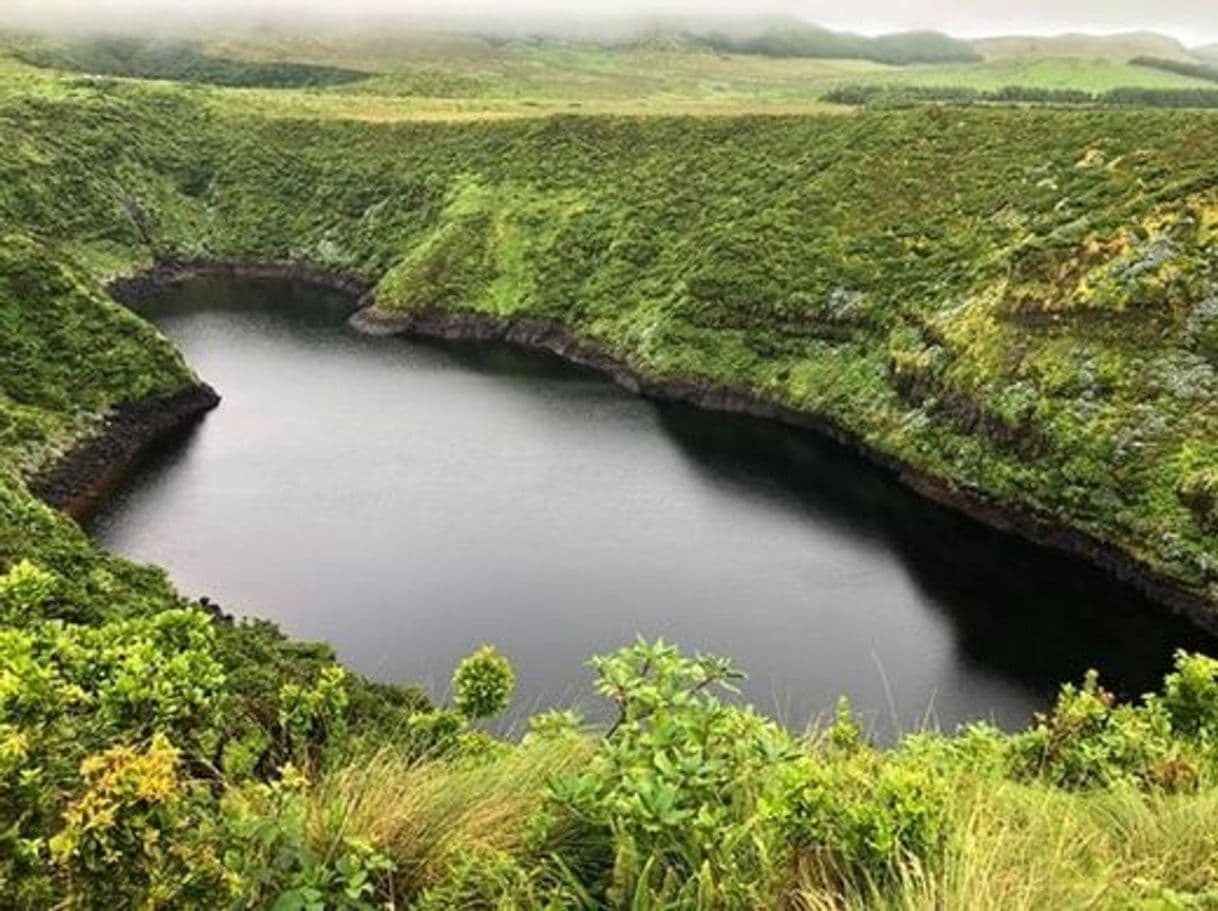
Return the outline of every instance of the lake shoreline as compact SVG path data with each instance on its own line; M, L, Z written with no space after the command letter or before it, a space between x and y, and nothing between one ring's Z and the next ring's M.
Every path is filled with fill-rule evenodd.
M376 311L373 283L363 277L306 263L188 259L163 261L142 272L113 280L107 288L118 301L131 306L166 286L202 275L300 280L351 295L353 302L352 327L365 334L415 336L451 341L501 342L523 349L547 353L599 373L630 392L650 398L684 403L708 411L742 414L778 422L824 435L888 472L917 494L992 528L1079 558L1101 569L1209 633L1218 634L1218 606L1199 593L1158 572L1120 548L1049 518L959 487L872 448L846 427L825 417L770 401L748 390L706 382L654 376L556 322L532 318L512 319L471 312L423 311L404 315ZM73 515L90 507L128 471L146 448L217 405L220 397L203 383L173 402L157 400L133 407L126 417L117 414L100 436L89 439L41 476L32 487L45 501Z
M100 431L83 440L54 464L34 477L29 484L30 491L44 502L78 521L88 516L100 501L129 474L151 447L176 432L190 425L220 404L220 397L211 386L199 381L171 394L119 405L106 416Z
M368 294L350 321L354 328L367 334L417 336L453 341L501 342L529 350L545 352L601 374L628 391L654 399L678 402L708 411L742 414L774 421L824 435L890 473L915 493L994 529L1019 536L1035 544L1060 551L1091 563L1207 632L1218 635L1218 608L1210 600L1151 568L1118 547L1053 520L961 488L874 449L847 428L822 416L770 401L750 391L706 382L653 376L588 339L576 335L557 322L530 318L506 319L478 313L433 311L397 315L378 312Z

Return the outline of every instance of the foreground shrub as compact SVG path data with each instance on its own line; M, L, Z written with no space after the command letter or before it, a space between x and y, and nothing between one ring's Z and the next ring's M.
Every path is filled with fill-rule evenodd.
M328 908L337 911L371 911L383 907L375 897L388 891L384 885L393 867L392 862L369 844L343 832L333 833L322 845L312 841L307 830L308 817L307 780L289 767L279 781L246 787L228 795L223 812L225 873L237 907L273 907L278 911L311 911Z
M594 661L598 691L616 704L618 716L585 772L556 781L551 792L554 815L583 825L586 839L606 846L601 868L591 864L578 872L586 886L615 905L629 905L648 897L655 907L751 907L765 904L770 892L774 849L764 810L764 795L776 782L775 770L796 758L796 744L780 727L750 710L724 705L714 691L732 689L731 681L742 676L727 660L701 655L691 659L661 641L654 644L640 643Z
M0 620L6 623L21 623L39 617L51 601L57 588L57 581L55 575L26 559L19 562L0 578Z
M509 661L492 646L487 645L482 647L460 662L454 673L452 682L455 706L458 712L466 718L472 720L488 718L502 712L510 701L515 684L515 675Z
M1081 687L1065 684L1052 711L1037 717L1031 729L1012 738L1012 756L1016 775L1040 777L1061 788L1090 789L1125 785L1141 788L1159 788L1171 791L1194 789L1198 782L1198 758L1188 744L1174 736L1172 711L1158 698L1149 698L1141 705L1119 704L1113 694L1100 687L1098 673L1089 671ZM1188 713L1183 692L1172 700L1182 719Z
M805 869L805 875L825 883L884 886L892 881L903 862L929 863L940 855L947 832L946 803L947 783L933 767L891 761L873 751L861 751L849 757L807 756L784 774L784 790L775 810L785 840L797 851L797 863Z
M1168 716L1174 733L1194 740L1207 747L1218 747L1218 660L1203 655L1177 652L1174 671L1165 678L1161 703Z
M219 858L199 833L207 826L206 805L195 800L181 774L180 753L159 733L146 749L117 746L86 760L81 769L86 789L66 810L63 828L49 841L50 857L66 880L66 892L78 897L73 906L97 908L186 906L206 904L222 891L223 878Z
M529 868L510 855L499 851L480 850L466 853L456 860L442 882L424 892L415 906L420 911L560 911L591 906L588 897L554 882L545 882L536 867Z

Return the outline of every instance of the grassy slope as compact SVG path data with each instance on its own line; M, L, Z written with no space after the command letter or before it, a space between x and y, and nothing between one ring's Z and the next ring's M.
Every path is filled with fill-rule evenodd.
M973 65L906 68L894 73L893 85L963 86L983 90L995 90L1010 86L1052 89L1077 89L1096 93L1124 87L1167 88L1204 87L1205 81L1131 65L1123 61L1061 57L1028 57L989 60ZM882 81L878 76L868 76L869 81Z
M991 90L1011 85L1103 91L1117 87L1178 88L1206 85L1203 81L1127 65L1128 57L1031 54L960 65L896 67L859 60L780 59L756 56L718 54L679 42L617 48L549 41L492 45L470 38L390 36L375 39L358 34L335 38L215 39L209 46L214 54L261 61L299 60L324 65L359 67L383 73L354 91L339 88L308 96L306 111L299 97L266 99L258 113L297 111L310 116L342 110L363 110L370 119L389 119L394 111L431 114L488 110L499 114L567 111L623 113L785 112L815 110L824 91L844 83L869 82L916 85L961 85Z

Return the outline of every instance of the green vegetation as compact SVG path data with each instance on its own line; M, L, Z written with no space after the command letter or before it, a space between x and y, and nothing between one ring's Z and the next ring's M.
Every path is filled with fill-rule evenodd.
M982 91L965 86L946 86L857 84L840 86L827 92L822 98L827 102L854 106L869 105L888 108L907 107L931 103L947 103L955 105L994 104L1023 104L1184 108L1218 108L1218 88L1172 89L1122 88L1096 94L1076 89L1051 89L1008 86L992 91Z
M979 61L981 57L968 43L937 32L921 31L891 34L871 37L829 30L800 20L776 22L755 33L738 36L715 32L705 39L715 49L734 53L759 54L774 57L806 57L836 59L868 59L883 63L901 65L917 63L954 63Z
M1123 88L1165 89L1202 88L1208 86L1205 81L1171 72L1132 65L1126 61L1100 58L1038 57L1003 58L970 65L931 66L901 68L868 77L880 81L886 74L888 83L928 87L961 86L981 91L997 91L1011 86L1029 89L1070 90L1100 93Z
M369 74L355 70L296 63L262 63L207 56L189 42L164 42L127 38L97 38L59 44L39 42L21 48L15 53L18 59L33 66L99 75L152 79L160 79L235 87L302 87L346 84L366 78Z
M1203 111L941 107L768 117L527 116L526 95L443 109L369 87L268 92L62 76L10 64L0 76L0 610L0 895L14 907L536 908L869 909L1209 908L1218 900L1218 663L1184 654L1158 694L1121 706L1090 676L1024 732L914 733L890 751L872 747L846 704L831 723L798 735L731 701L732 664L645 642L593 661L598 688L615 714L603 731L562 712L538 717L521 743L499 741L478 726L508 702L515 676L504 656L484 648L454 670L451 706L344 674L325 647L291 643L265 623L232 623L176 594L163 573L100 553L73 523L31 497L29 483L123 404L180 391L196 380L167 341L104 293L105 280L172 258L309 263L376 283L376 318L392 322L425 312L552 321L648 376L730 387L830 420L885 458L987 503L1018 509L1103 542L1208 603L1218 602L1218 186L1212 169L1218 118ZM622 79L609 52L531 47L554 60L535 92L564 67L606 68L589 97ZM490 92L496 61L436 80L455 94ZM738 85L769 78L788 62L756 59ZM726 65L678 51L668 73ZM478 122L371 122L457 114Z
M776 57L715 51L703 40L687 37L657 38L616 46L550 39L494 42L473 37L387 33L375 36L339 32L331 35L204 36L193 40L192 53L250 68L250 72L301 65L368 76L357 81L318 85L312 91L290 92L275 88L222 94L223 109L231 114L241 106L261 118L324 117L375 121L533 116L548 113L804 113L824 109L819 100L826 91L849 83L914 86L961 86L994 92L1008 86L1104 92L1119 88L1203 88L1210 84L1200 79L1125 63L1131 57L1004 57L971 63L894 66L862 58ZM27 38L0 38L0 68L23 65L26 78L53 82L52 71L31 69L17 59L49 44Z

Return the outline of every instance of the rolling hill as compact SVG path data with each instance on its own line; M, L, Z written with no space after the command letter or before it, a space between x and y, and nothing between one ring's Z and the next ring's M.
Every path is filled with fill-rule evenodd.
M1112 35L1102 35L1078 33L1049 36L1001 36L976 40L970 44L986 61L1016 58L1068 58L1101 59L1125 62L1136 57L1151 57L1167 59L1189 59L1192 55L1181 42L1171 37L1150 31L1141 31Z

